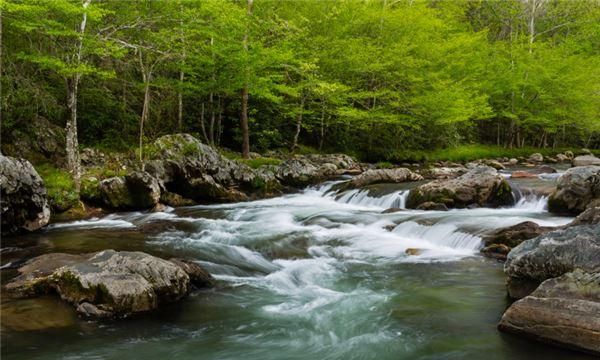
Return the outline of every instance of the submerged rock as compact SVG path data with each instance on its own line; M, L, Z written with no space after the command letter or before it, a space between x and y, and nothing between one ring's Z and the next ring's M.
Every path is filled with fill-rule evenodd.
M31 164L26 160L4 156L0 154L0 199L2 235L9 235L36 230L48 224L50 217L50 208L48 203L47 194L43 181Z
M568 169L558 180L556 189L550 196L548 200L548 208L550 212L559 214L576 215L580 213L595 199L600 197L600 166L582 166Z
M153 310L162 304L179 300L190 291L190 273L195 282L204 286L211 283L212 277L199 266L193 263L179 261L175 263L140 252L106 250L96 253L80 255L63 254L59 253L42 255L29 261L26 265L19 269L20 275L4 287L10 295L21 297L29 297L56 291L62 299L74 305L83 315L95 317L121 316Z
M534 291L529 295L511 305L503 316L498 326L500 330L530 337L540 341L563 346L591 353L600 356L600 272L591 273L576 269L557 278L546 280Z
M431 202L425 202L416 207L417 210L425 210L442 211L446 211L450 210L445 206L447 205L439 203Z
M511 188L507 182L495 169L485 166L476 166L465 174L455 179L447 180L435 180L431 182L417 187L411 190L407 198L406 208L415 208L426 202L440 203L445 205L449 208L465 208L473 205L480 206L495 206L508 205L514 203L514 199Z

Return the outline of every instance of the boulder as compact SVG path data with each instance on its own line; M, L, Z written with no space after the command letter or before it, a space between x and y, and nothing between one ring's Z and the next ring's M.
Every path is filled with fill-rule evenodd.
M374 169L368 170L359 175L356 176L346 183L346 188L358 188L377 183L399 183L411 181L418 181L423 180L422 176L411 171L405 168L395 168L391 169Z
M8 235L37 230L47 224L50 218L50 209L47 197L47 193L43 181L31 164L27 160L8 157L0 154L0 199L2 235Z
M528 240L553 230L553 227L543 227L532 221L527 221L508 227L500 229L484 237L484 242L487 247L493 244L502 244L507 246L510 248L514 247L526 240Z
M507 255L510 251L510 247L507 246L503 244L491 244L491 245L484 247L481 251L485 256L497 259L502 261L506 260Z
M600 164L600 158L598 158L592 155L581 155L583 156L579 156L575 157L572 161L572 165L575 167L582 166L589 166L594 165L599 166Z
M175 134L161 137L155 141L153 157L146 165L146 171L159 181L160 188L198 202L219 201L240 201L248 198L244 192L268 192L277 191L279 184L272 174L256 171L246 165L226 158L213 148L204 144L189 134Z
M498 328L502 331L523 335L543 342L567 347L600 356L600 273L596 272L589 273L578 269L561 276L544 281L539 287L528 296L512 304L501 318Z
M600 271L600 225L581 225L553 231L523 242L511 250L504 266L504 272L510 277L516 280L515 284L528 282L538 284L547 279L560 276L577 268L590 272ZM518 286L511 286L508 294L513 298L518 291Z
M136 171L125 176L126 181L132 201L136 207L143 208L147 208L155 206L160 201L161 190L157 179L151 176L148 172Z
M172 258L168 260L181 268L188 275L190 279L191 284L199 288L211 287L214 286L214 279L205 269L195 262L190 260L174 258Z
M294 158L282 162L277 168L275 176L282 184L290 186L304 186L316 183L324 179L325 177L318 167L306 159L302 158Z
M534 153L529 156L528 161L532 163L540 163L544 161L544 158L542 154L538 153Z
M501 170L505 169L505 166L498 161L489 159L487 159L482 161L482 163L493 168L497 170Z
M62 299L74 305L83 315L100 317L113 316L121 316L153 310L162 304L176 301L187 295L190 289L190 278L181 267L171 262L140 252L106 250L86 255L50 254L42 255L29 261L26 265L19 269L20 275L4 287L10 295L31 296L52 292L58 293Z
M21 122L15 129L9 132L3 132L2 141L2 153L12 157L23 158L35 164L49 162L61 166L65 165L66 153L65 148L66 138L64 128L52 123L45 118L40 116L35 116L28 121Z
M570 223L566 226L590 225L600 224L600 199L596 199L589 204L584 212L581 213Z
M548 210L553 213L569 215L576 215L584 211L588 204L596 198L600 198L600 166L582 166L569 169L558 178L556 190L551 194L548 200Z
M456 178L468 172L468 168L462 167L437 167L425 169L418 172L426 179L451 179Z
M435 180L429 183L416 187L409 192L406 205L407 208L415 208L426 202L431 202L444 204L449 208L464 208L470 206L494 206L509 205L514 203L514 198L510 186L507 182L495 169L485 166L476 166L465 174L455 179L445 180Z
M556 155L556 160L559 162L568 162L572 159L567 156L567 155L560 153Z
M446 206L445 204L432 202L425 202L416 207L417 210L426 210L443 211L447 211L449 210Z

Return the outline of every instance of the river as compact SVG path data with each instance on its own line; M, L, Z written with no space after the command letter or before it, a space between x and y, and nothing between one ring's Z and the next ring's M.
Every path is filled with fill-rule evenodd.
M493 230L528 220L548 226L567 224L570 218L552 216L545 209L545 197L524 196L511 208L450 210L446 212L406 210L385 214L381 211L391 207L403 208L409 185L396 185L340 194L330 191L333 181L297 193L260 201L169 209L160 213L117 213L99 219L53 224L45 231L17 238L19 248L3 243L3 266L14 257L54 251L83 252L112 248L118 250L140 250L164 257L177 256L197 260L219 280L215 289L194 292L182 302L164 307L157 312L120 321L88 321L77 318L69 306L52 297L32 300L2 301L2 359L408 359L588 359L584 355L543 345L498 332L495 326L509 302L506 296L501 262L480 256L481 236ZM420 255L406 255L408 248L420 249ZM3 277L11 276L10 271L3 271Z

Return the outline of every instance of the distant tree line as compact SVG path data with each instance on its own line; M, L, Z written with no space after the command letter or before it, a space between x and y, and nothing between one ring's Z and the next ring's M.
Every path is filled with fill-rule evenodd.
M138 157L144 159L144 145L160 135L181 131L195 133L206 143L238 149L247 157L249 151L283 148L294 150L302 144L321 149L350 152L371 159L384 159L395 151L405 149L433 149L475 142L517 147L597 146L600 142L600 0L577 1L537 0L476 1L410 0L347 1L178 0L168 1L66 0L0 0L2 130L17 128L37 115L66 128L68 167L77 176L79 143L117 149L138 147Z

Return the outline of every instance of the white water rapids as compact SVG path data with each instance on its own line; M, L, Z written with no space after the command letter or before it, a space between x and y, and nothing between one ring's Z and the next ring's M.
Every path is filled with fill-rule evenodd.
M516 206L496 209L485 208L442 211L404 210L408 189L401 186L337 193L331 189L337 182L329 182L294 194L251 202L185 207L156 213L136 212L112 214L102 218L55 224L38 236L43 244L51 244L55 250L82 252L112 247L122 250L141 250L167 257L175 256L196 260L220 281L215 289L195 293L183 303L181 315L133 320L90 330L87 324L72 341L74 332L57 332L72 349L47 345L32 351L33 357L15 345L16 358L142 358L146 359L179 358L244 359L341 359L399 359L465 358L520 359L545 350L529 346L509 345L496 333L495 324L506 305L501 264L479 255L483 234L528 220L546 226L564 225L572 219L552 216L546 210L546 197L521 194ZM46 337L32 338L28 335L18 339L24 343L46 344ZM392 206L401 210L390 213L381 213ZM407 255L407 249L418 249L418 255ZM546 358L553 358L553 352L546 352Z

